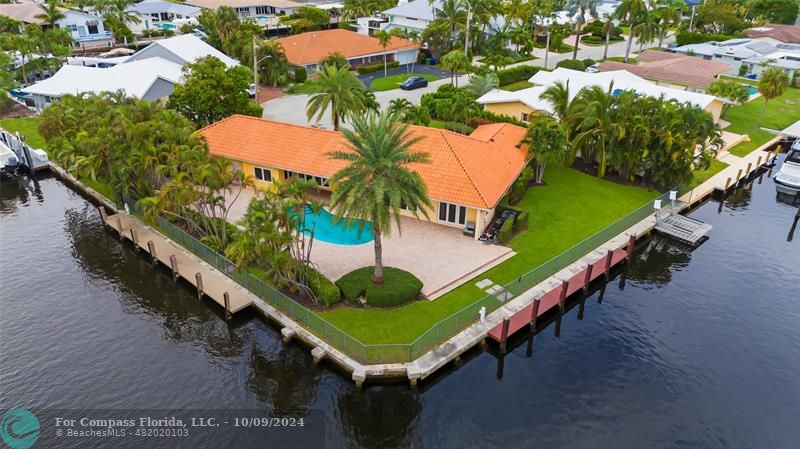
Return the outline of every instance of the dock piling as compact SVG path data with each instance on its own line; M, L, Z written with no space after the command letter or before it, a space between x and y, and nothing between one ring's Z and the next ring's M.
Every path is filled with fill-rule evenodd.
M131 228L130 231L131 239L134 245L134 247L135 251L139 252L139 247L138 242L139 244L137 232L135 228Z
M98 210L104 227L106 225L107 215L104 207L99 205Z
M230 308L230 299L229 294L226 290L223 294L225 313L225 318L226 320L230 320L231 316L232 316Z
M170 259L170 263L172 271L173 281L177 282L178 269L177 260L175 255L171 255L169 259Z
M610 274L611 266L613 255L613 251L609 249L607 252L604 263L605 272L604 270L604 282L606 283L608 282L610 278Z
M198 296L198 300L202 300L203 290L203 284L202 277L201 273L197 272L195 276Z
M504 318L502 324L501 340L500 345L500 351L503 355L506 351L506 346L509 329L510 321L508 318Z
M152 240L148 240L147 244L148 248L149 253L150 251L151 259L152 263L155 265L157 261L157 259L154 242Z
M729 189L731 182L731 177L728 177L725 184L724 190L727 191Z
M123 230L121 217L118 214L117 217L117 222L118 236L121 241L123 238Z
M562 284L560 292L559 301L559 315L563 315L565 311L565 305L568 288L569 282L567 281L562 281Z
M531 315L529 320L529 324L531 332L536 332L536 323L540 306L541 298L535 297L531 309Z
M584 278L584 283L582 292L585 297L588 293L589 287L589 285L591 281L591 277L593 266L592 264L587 264L586 270L586 274Z
M635 250L636 236L634 235L630 235L628 243L626 249L626 259L630 259L633 254L634 248Z

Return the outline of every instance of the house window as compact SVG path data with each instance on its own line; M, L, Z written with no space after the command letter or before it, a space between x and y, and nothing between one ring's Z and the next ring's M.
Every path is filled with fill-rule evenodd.
M439 221L454 224L465 224L466 220L466 207L448 203L440 202L438 215Z
M270 7L266 6L256 6L255 9L256 14L263 15L271 14Z
M327 178L316 176L314 178L318 185L323 186L327 186L328 180Z
M99 32L98 28L98 24L95 20L91 22L87 22L86 24L87 28L89 34L98 34Z
M76 33L78 30L78 28L76 24L68 24L67 27L74 33Z
M263 169L258 167L254 167L254 175L256 179L263 181L271 182L272 180L272 174L270 170L268 169Z
M525 122L528 122L529 120L529 114L527 113L521 113L521 120Z
M297 175L296 174L296 173L292 171L286 170L283 171L285 181L286 180L288 180Z
M250 8L248 7L238 7L237 6L236 11L239 17L249 17L250 15Z

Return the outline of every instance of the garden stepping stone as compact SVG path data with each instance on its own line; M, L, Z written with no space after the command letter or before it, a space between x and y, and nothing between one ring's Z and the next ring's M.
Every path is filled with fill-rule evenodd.
M493 284L493 282L489 279L488 278L480 281L475 284L478 288L483 289Z

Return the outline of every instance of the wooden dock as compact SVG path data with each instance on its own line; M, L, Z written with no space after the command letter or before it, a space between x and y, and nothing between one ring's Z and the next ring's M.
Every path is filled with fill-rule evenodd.
M152 229L137 218L122 212L107 216L101 207L101 214L106 225L115 230L121 238L127 239L133 242L137 249L145 251L152 259L160 262L173 271L173 276L182 278L198 289L199 298L204 295L219 304L229 315L244 309L253 304L250 294L234 281L191 253Z

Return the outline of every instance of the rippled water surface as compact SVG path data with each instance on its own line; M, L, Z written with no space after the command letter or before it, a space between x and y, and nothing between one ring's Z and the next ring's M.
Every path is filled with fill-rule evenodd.
M238 317L229 328L215 306L198 302L192 290L173 283L168 271L153 269L148 261L104 231L95 208L54 177L2 182L0 205L0 408L16 406L59 408L250 408L291 411L318 409L324 413L328 447L529 448L659 447L714 448L798 448L800 439L800 230L792 243L786 239L797 208L776 201L771 178L723 204L708 202L692 215L714 225L710 240L693 251L663 240L653 239L638 251L623 291L616 280L608 286L601 305L596 294L587 300L582 321L575 306L562 320L558 338L552 324L536 336L532 358L527 357L525 338L504 358L501 371L495 354L475 352L465 364L423 384L416 392L404 384L371 386L359 393L348 379L324 365L312 366L309 349L298 344L282 345L278 331L253 314Z

